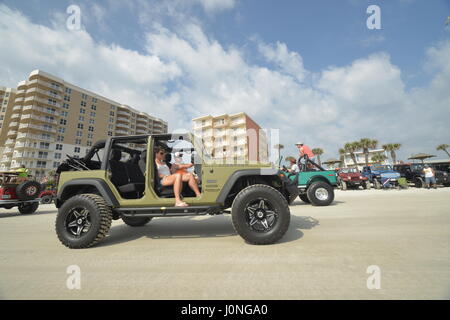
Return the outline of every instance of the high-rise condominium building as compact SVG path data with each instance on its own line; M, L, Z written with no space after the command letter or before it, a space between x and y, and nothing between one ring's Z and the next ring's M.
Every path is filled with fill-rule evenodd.
M2 103L0 126L0 146L4 146L0 162L0 170L13 170L24 164L34 176L40 177L47 174L51 170L56 168L67 155L82 157L97 140L104 139L110 136L167 133L167 122L132 108L66 82L59 78L40 70L36 70L30 73L28 80L19 82L16 90L0 87L0 96Z
M235 160L268 162L268 148L267 137L265 131L245 113L241 112L236 114L225 114L217 116L213 116L209 115L193 119L194 134L203 139L205 150L215 159L225 159Z

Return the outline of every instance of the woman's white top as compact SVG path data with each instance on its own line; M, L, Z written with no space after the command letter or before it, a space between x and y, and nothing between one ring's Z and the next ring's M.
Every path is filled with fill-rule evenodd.
M432 177L434 176L433 173L432 169L430 168L426 168L424 169L425 175L425 177Z
M169 167L164 163L165 164L160 164L156 163L158 171L158 174L161 175L166 176L171 175L171 173Z

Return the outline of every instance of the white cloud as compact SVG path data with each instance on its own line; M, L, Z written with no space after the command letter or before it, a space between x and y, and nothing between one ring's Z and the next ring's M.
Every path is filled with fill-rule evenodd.
M275 63L275 69L250 63L243 49L233 46L226 47L205 33L200 25L191 20L186 22L183 29L175 32L162 25L146 35L145 52L137 52L118 46L95 42L86 31L71 32L59 26L57 22L51 27L38 26L19 13L0 5L0 60L0 85L13 85L26 77L31 70L39 68L59 76L73 83L168 120L171 129L191 126L190 120L198 115L245 111L264 127L280 129L281 143L286 145L285 154L293 154L295 150L293 144L296 140L304 140L313 147L322 147L327 152L322 158L335 157L338 149L345 142L365 137L377 138L381 143L398 142L403 144L401 158L413 152L434 152L435 146L450 137L450 130L448 125L450 98L450 42L445 42L428 49L426 68L433 80L426 86L406 91L400 68L392 64L388 54L381 53L357 60L346 66L334 66L315 74L305 71L300 53L289 51L285 43L267 44L260 42L256 49L268 63ZM304 82L305 75L310 75L310 81Z
M259 41L258 48L261 53L268 61L273 62L279 66L281 70L288 74L293 76L301 80L305 77L306 71L303 65L303 59L297 52L289 51L285 43L278 42L273 46Z

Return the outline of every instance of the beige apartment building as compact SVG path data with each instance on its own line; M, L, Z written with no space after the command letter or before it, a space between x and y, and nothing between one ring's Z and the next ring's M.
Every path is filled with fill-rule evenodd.
M264 130L253 120L246 114L246 113L243 112L234 114L225 114L217 116L213 116L209 115L193 119L193 124L194 134L199 138L203 139L205 151L210 154L212 158L220 160L232 160L256 162L268 162L268 147L267 136Z
M167 132L167 122L132 108L71 84L59 78L40 70L36 70L30 73L28 80L19 82L16 90L0 87L0 95L2 103L2 108L0 124L0 145L4 146L0 156L0 170L13 170L24 164L34 176L40 177L55 169L67 155L82 157L96 141L111 136L142 134L158 134Z

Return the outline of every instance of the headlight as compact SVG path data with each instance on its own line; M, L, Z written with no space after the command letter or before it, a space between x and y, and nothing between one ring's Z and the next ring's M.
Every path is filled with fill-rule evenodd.
M443 175L445 176L448 176L448 173L446 172L445 171Z

